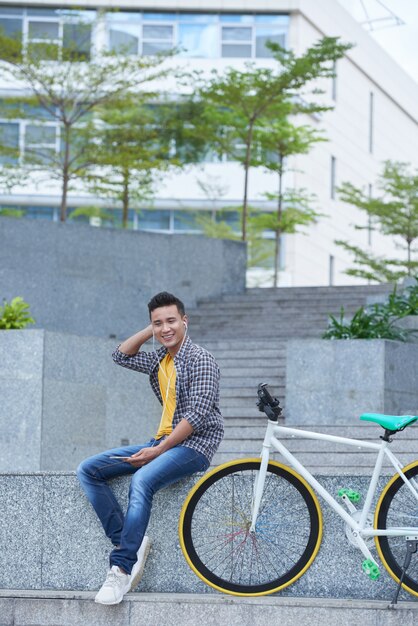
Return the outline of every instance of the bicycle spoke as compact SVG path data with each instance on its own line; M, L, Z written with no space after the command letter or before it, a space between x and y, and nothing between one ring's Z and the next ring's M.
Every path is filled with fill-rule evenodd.
M226 581L239 587L264 585L285 576L295 568L307 549L311 531L310 514L304 499L296 488L286 479L274 473L267 474L255 532L251 532L252 508L255 481L258 473L258 468L233 471L216 481L201 496L194 509L191 527L194 549L202 566L220 580Z

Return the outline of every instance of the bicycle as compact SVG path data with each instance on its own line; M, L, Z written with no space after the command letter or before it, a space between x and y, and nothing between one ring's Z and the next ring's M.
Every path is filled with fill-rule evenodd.
M347 539L365 556L361 569L373 580L380 576L379 565L368 547L374 538L378 554L383 565L398 585L392 605L396 604L401 586L412 595L418 596L418 558L411 567L412 556L418 548L418 460L404 468L388 448L393 436L418 420L418 416L389 416L381 414L362 414L360 419L378 424L385 429L380 443L352 439L286 427L277 423L282 410L278 400L270 395L266 383L258 385L258 407L266 414L268 421L260 458L243 458L224 463L203 476L190 491L184 503L179 520L179 534L182 551L191 569L208 585L225 593L240 596L259 596L277 592L292 584L306 572L319 552L322 536L322 512L315 490L344 521ZM280 433L377 450L377 456L363 508L357 509L360 494L350 489L341 489L338 494L343 503L338 502L279 440ZM380 493L373 518L371 509L385 456L397 471ZM280 453L292 467L269 459L271 448Z

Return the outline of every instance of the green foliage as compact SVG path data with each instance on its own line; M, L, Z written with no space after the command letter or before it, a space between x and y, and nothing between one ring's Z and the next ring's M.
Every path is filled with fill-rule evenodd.
M400 259L391 259L383 257L379 257L368 252L343 240L336 240L335 243L354 255L354 263L357 265L345 271L346 274L352 276L382 283L391 282L397 282L406 276L418 269L418 261L408 261Z
M394 291L390 294L386 306L390 314L399 318L412 315L418 315L418 276L414 277L415 284L407 286L399 295L396 286Z
M339 318L329 314L328 330L321 336L325 339L388 339L405 342L418 331L405 329L395 326L399 320L408 315L418 315L418 278L416 278L416 284L408 287L399 295L395 286L386 303L378 303L358 309L351 320L346 320L343 306L341 309Z
M398 238L403 242L398 246L407 252L403 259L391 259L375 256L345 241L339 240L335 242L354 255L355 267L346 271L347 274L380 282L397 281L406 276L412 276L418 268L418 258L412 258L415 252L414 243L418 238L418 170L413 171L408 163L386 161L377 186L383 191L381 197L371 198L366 195L363 190L347 182L339 188L339 195L342 200L366 212L372 220L373 227L384 235ZM355 226L356 230L367 228L362 226Z
M302 100L300 91L313 80L322 77L329 77L333 75L332 64L336 59L341 58L352 45L339 43L338 38L325 37L298 57L293 52L273 43L269 45L277 62L272 68L260 68L251 63L247 63L244 70L229 68L221 73L214 70L210 79L202 76L196 90L203 106L198 134L204 136L211 147L219 154L226 154L242 164L245 172L243 196L242 227L242 239L246 241L247 235L248 201L248 174L251 166L266 166L270 161L263 158L263 149L257 153L261 132L267 135L275 120L284 127L287 122L287 116L322 111L328 109L311 98L316 92L306 90ZM314 132L312 130L308 143L312 143ZM293 153L298 153L293 145ZM299 145L303 140L299 136ZM281 136L285 133L282 127Z
M71 212L68 217L75 220L80 217L83 218L91 218L93 217L98 218L104 221L114 221L114 216L107 210L101 207L97 206L82 206L84 207L79 207Z
M28 325L36 322L30 315L29 310L29 305L22 299L24 298L18 296L12 299L10 303L3 299L3 306L0 306L0 330L23 329Z
M25 212L23 209L18 209L6 207L0 209L0 216L16 218L20 218L24 216Z

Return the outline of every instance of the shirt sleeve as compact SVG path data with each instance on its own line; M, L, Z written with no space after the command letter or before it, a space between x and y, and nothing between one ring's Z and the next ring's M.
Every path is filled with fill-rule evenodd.
M192 367L190 390L186 411L180 416L188 421L195 431L201 431L205 429L205 421L208 416L213 413L213 407L219 396L219 387L220 375L219 368L214 359L209 353L202 353L195 361Z
M124 367L147 374L150 374L157 362L158 358L156 354L152 352L144 352L138 351L138 353L134 355L128 355L120 351L118 345L112 355L114 362Z

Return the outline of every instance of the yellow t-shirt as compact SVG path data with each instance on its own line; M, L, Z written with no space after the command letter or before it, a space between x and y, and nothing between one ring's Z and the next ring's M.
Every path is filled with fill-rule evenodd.
M158 431L155 437L157 440L165 435L169 435L172 431L172 422L176 406L176 371L174 361L169 353L168 353L160 363L158 375L160 390L163 401L163 411Z

